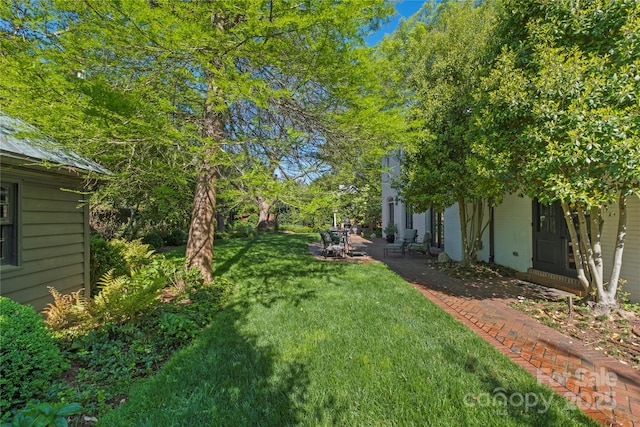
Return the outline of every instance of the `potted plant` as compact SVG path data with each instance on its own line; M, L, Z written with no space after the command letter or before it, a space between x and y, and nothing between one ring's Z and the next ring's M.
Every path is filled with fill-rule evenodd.
M397 233L398 229L396 224L389 223L385 228L384 230L388 243L393 243L395 240L395 234Z

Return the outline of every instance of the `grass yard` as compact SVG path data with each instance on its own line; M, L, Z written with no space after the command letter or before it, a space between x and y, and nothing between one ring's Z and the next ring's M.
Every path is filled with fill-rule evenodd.
M283 234L216 242L215 273L233 281L237 287L230 303L188 347L179 352L154 376L137 384L130 393L128 402L100 419L99 426L259 426L302 425L312 426L429 425L437 426L597 425L527 373L429 301L382 264L346 264L316 260L308 253L307 244L317 236Z

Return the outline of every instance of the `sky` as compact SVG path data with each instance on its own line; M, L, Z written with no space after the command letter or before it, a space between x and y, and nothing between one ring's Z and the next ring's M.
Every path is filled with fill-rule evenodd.
M395 7L397 11L396 15L392 16L388 24L384 25L375 33L365 38L367 45L372 46L382 39L385 34L391 34L397 26L401 17L408 18L417 12L426 0L391 0L395 3Z

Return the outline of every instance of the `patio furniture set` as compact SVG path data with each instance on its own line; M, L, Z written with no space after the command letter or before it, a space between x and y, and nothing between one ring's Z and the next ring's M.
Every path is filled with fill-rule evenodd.
M389 253L399 253L403 256L407 253L411 256L419 253L432 256L437 256L437 252L435 255L430 247L431 237L431 232L426 232L423 237L422 242L416 242L417 234L417 230L413 229L405 229L401 239L396 240L392 243L386 244L383 249L383 256L385 257L389 255Z
M327 231L321 231L320 233L323 245L322 255L326 258L329 256L341 257L352 256L366 256L366 246L352 242L351 233L349 229L331 229Z

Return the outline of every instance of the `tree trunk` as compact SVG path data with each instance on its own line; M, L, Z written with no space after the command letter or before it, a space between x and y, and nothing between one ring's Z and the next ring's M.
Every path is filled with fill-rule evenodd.
M469 266L476 263L478 251L480 250L480 244L483 235L490 223L490 216L485 222L484 211L484 204L486 200L488 207L491 201L480 198L476 198L468 207L464 198L459 198L458 201L461 232L461 240L463 256L462 265Z
M197 268L200 272L205 282L211 282L213 279L213 259L215 208L216 195L215 186L217 175L217 168L210 165L208 161L205 161L205 165L200 169L194 199L194 204L186 251L187 265L191 268Z
M269 216L270 204L261 197L257 197L257 201L259 212L259 220L257 226L258 230L266 230L269 225Z
M579 240L572 217L570 208L567 202L561 201L563 212L570 236L576 265L577 274L579 282L585 291L588 292L590 288L590 282L587 277L585 271L585 264L583 261L583 256Z
M460 228L461 234L462 256L462 265L466 267L471 265L471 261L468 250L468 237L467 224L466 201L463 197L458 198Z
M205 151L205 157L202 161L198 174L192 215L186 251L187 266L199 269L205 282L211 282L213 278L213 255L214 243L216 195L215 187L218 174L218 167L214 164L216 152L220 150L220 144L224 139L224 118L222 113L215 111L211 102L207 102L205 109L204 126L204 135L209 146ZM212 96L217 96L217 91L212 81L208 88L208 93Z
M618 205L619 216L618 221L618 228L612 268L609 284L605 289L602 296L602 300L598 299L598 304L603 304L611 306L617 306L616 299L615 299L619 283L626 232L627 212L626 203L627 197L621 194L619 198Z

